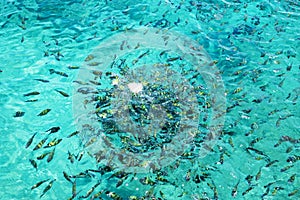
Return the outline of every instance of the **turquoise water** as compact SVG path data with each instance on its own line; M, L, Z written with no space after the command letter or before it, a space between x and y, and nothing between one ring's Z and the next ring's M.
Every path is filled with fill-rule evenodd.
M0 199L97 199L149 199L299 199L300 195L300 126L299 122L300 68L300 2L295 0L281 1L150 1L110 0L104 1L8 1L0 0L0 108L0 156ZM129 152L137 158L160 149L162 144L174 154L162 154L148 157L136 164L123 163L111 158L113 148L119 156ZM133 82L143 83L144 96L126 96L122 88ZM96 110L104 104L100 97L111 98L109 109ZM167 133L155 131L169 124L168 130L179 125L184 126ZM214 137L207 137L215 130L209 126L215 123L222 131ZM111 109L116 113L113 123L107 123L108 116ZM129 112L137 112L129 115L121 112L125 104L130 104ZM161 161L153 167L145 167L150 159ZM100 135L106 136L107 142L98 142ZM31 189L34 185L43 180L47 180L37 188ZM60 144L46 148L47 144L52 141ZM118 130L113 130L108 126L118 124ZM154 112L145 115L152 104ZM34 150L38 143L44 139L45 143ZM132 129L131 125L150 129ZM223 111L217 118L215 110ZM146 137L153 133L161 137ZM75 136L69 136L76 131L80 131ZM40 113L49 108L49 113ZM192 140L183 140L192 135Z

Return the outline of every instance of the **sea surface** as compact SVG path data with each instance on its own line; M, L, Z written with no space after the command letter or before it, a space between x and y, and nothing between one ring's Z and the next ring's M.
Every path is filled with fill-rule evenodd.
M47 0L0 0L0 189L0 200L10 200L47 199L51 200L74 199L147 199L184 200L273 199L277 200L300 199L300 0L231 0L200 1L190 0L65 0L61 1Z

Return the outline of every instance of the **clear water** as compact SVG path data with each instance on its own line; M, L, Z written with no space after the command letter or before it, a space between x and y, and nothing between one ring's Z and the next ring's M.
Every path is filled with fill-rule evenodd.
M300 90L300 27L300 2L295 0L281 1L181 1L177 0L155 1L108 0L98 1L11 1L0 0L0 108L0 199L67 199L71 197L93 199L98 192L102 192L99 199L129 199L135 196L140 199L231 199L298 199L300 195L300 148L299 100ZM195 127L193 119L189 125L174 134L172 150L184 149L185 153L174 156L157 165L157 171L151 168L144 170L148 160L144 158L145 163L135 164L134 172L129 172L133 165L125 165L125 175L116 175L122 166L115 160L109 164L110 146L100 140L87 147L87 142L94 138L99 139L99 134L106 134L113 147L124 148L117 155L122 153L127 143L120 140L120 134L109 134L99 118L95 113L97 101L83 101L102 94L104 90L112 89L116 83L104 74L110 71L122 78L119 86L135 81L151 82L149 92L155 84L153 77L159 77L161 91L169 91L174 96L182 94L180 115L182 125L186 120L188 104L183 99L191 100L195 91L198 104L192 110L199 122L196 127L197 133L189 143L181 142L181 136L186 137ZM207 128L214 122L214 110L204 105L213 104L214 97L226 98L225 110L224 122L218 121L223 133L210 140L206 137L212 129ZM200 78L194 79L188 77L197 73L194 69L203 70L205 65L211 67L211 72L207 71L207 76L219 72L220 88L224 88L224 92L214 96L214 91L203 71ZM146 34L142 48L125 47L133 44L134 33L141 28L154 31L153 35ZM190 44L200 45L196 52L201 54L204 61L197 66L194 62L197 56L190 56L194 51ZM75 81L87 81L89 89L88 99L77 90L83 87ZM123 76L118 68L123 59L133 72ZM177 93L176 89L185 84L190 80L192 92ZM112 44L127 34L131 37L118 49ZM117 114L113 121L120 126L130 123ZM156 63L168 65L158 70L158 76L150 75ZM43 148L55 138L63 140L55 147ZM173 76L160 75L169 68L179 72ZM134 141L142 143L134 147L146 147L146 152L153 152L145 141ZM47 154L45 158L38 160L39 155L55 150L53 160ZM41 149L32 150L43 138L48 138ZM157 111L154 115L165 121L165 112ZM66 179L63 172L71 176L84 172L81 177ZM120 108L125 104L116 97L113 102ZM161 127L160 120L153 120L152 128ZM162 45L159 37L166 36L165 41L174 45ZM203 146L208 139L210 147L203 155ZM33 185L48 178L48 181L31 190ZM104 149L104 158L92 155ZM46 115L38 116L44 109L52 109ZM194 82L203 87L198 95ZM51 127L61 127L58 131L50 134ZM135 67L134 62L139 66L148 65L142 71ZM98 75L92 70L102 71L103 76L100 80ZM158 105L166 105L168 100L164 97ZM31 144L27 149L28 140L36 133ZM76 196L72 194L72 187L76 182ZM155 96L145 92L147 101ZM94 59L86 62L88 55L94 55ZM77 130L81 132L75 136L67 137ZM38 92L38 95L23 96L31 92ZM135 156L144 156L140 148ZM37 164L36 170L29 160L34 160ZM90 82L93 77L101 86ZM44 189L54 180L49 191ZM119 54L121 48L131 49ZM69 154L73 155L73 164L68 158ZM126 129L127 134L138 132ZM174 35L178 36L179 40L171 40ZM130 116L140 119L145 115ZM161 160L155 155L150 160ZM88 191L94 187L93 193L87 195ZM19 112L24 112L23 116L15 116ZM80 69L69 69L75 65ZM155 145L160 145L162 141L156 141ZM135 41L143 41L141 36ZM165 49L170 51L160 55ZM57 91L66 92L65 96ZM146 101L140 98L136 102Z

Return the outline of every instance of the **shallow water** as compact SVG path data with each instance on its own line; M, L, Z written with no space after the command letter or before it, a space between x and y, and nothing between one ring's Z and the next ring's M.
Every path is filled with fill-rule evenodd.
M123 199L129 199L131 195L146 199L222 199L285 199L298 199L300 195L300 177L298 170L300 166L300 126L299 122L300 68L299 54L300 50L300 3L294 0L284 1L172 1L106 1L1 1L0 2L0 108L0 153L0 199L39 199L44 192L43 199L79 199L86 195L90 199L102 190L101 199L112 199L118 195ZM107 128L106 117L108 111L97 111L97 103L101 108L101 94L111 99L109 110L116 112L113 123L118 125L118 131ZM143 94L133 99L124 92L127 84L135 81L143 83ZM142 106L135 113L121 112L125 104ZM126 161L122 163L119 158L127 153L140 159L138 163ZM158 132L168 123L182 127L174 132ZM55 138L62 139L55 147L43 148ZM55 152L52 160L46 155L44 159L37 159L41 154ZM48 138L41 149L33 150L43 138ZM49 191L43 191L51 180L55 180ZM31 190L34 184L47 179L41 186ZM52 109L46 115L38 116L44 109ZM72 186L76 182L76 196L72 194ZM36 133L31 144L27 149L28 140ZM154 168L148 165L150 160L157 163ZM63 172L72 177L70 182L64 177ZM52 127L60 127L56 132L50 133ZM169 138L168 134L172 135L171 142L161 142ZM30 163L30 159L37 163L37 169ZM67 137L76 131L80 131L76 136ZM108 71L121 79L112 78ZM175 102L176 96L180 101L177 107ZM152 116L150 127L147 116ZM39 92L35 95L25 95L31 92ZM88 196L87 192L94 187L93 192ZM153 104L152 111L144 114ZM125 172L118 176L121 167ZM138 122L130 123L134 117ZM180 111L171 112L174 107ZM149 128L143 132L140 127ZM217 135L208 138L212 132ZM82 171L81 177L74 177ZM151 133L160 137L150 137ZM113 160L110 155L118 155ZM218 136L217 128L222 130ZM137 136L141 132L145 134Z

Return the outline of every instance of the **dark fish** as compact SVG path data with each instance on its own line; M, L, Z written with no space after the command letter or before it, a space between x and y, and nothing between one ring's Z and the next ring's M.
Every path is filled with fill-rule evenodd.
M269 167L275 163L280 161L277 160L274 160L272 161L268 163L267 163L265 167Z
M50 81L43 79L33 79L35 80L46 83L49 82L50 82Z
M49 162L53 159L55 151L55 147L49 154L47 160L47 162Z
M242 193L243 197L245 195L253 189L253 186L250 186L247 190Z
M42 139L34 148L33 150L36 150L41 148L48 138L47 136L46 138Z
M288 180L289 183L293 183L295 180L296 174L293 174Z
M23 96L27 96L38 95L41 93L35 91L33 92L31 92L23 95Z
M74 158L73 154L71 154L68 150L68 161L69 159L71 163L74 163Z
M38 116L43 116L47 114L52 110L50 109L46 109L44 110L37 115Z
M53 184L53 182L57 179L54 179L51 181L50 182L44 189L43 192L40 196L40 198L44 196L47 191L50 190Z
M56 91L61 94L61 95L65 97L69 97L70 96L66 93L62 91L55 89L55 91Z
M76 131L67 136L67 138L69 138L78 134L79 132L80 131Z
M298 190L300 189L295 189L295 190L289 193L288 196L291 197L289 196L293 196L300 191Z
M38 132L34 133L32 137L30 138L26 144L25 148L27 148L31 145L34 138L37 133Z
M51 131L47 134L49 134L54 133L59 131L60 129L60 127L53 127L51 128L46 131L45 132Z
M63 172L64 177L67 181L72 182L69 175L64 171Z
M279 171L284 172L293 167L295 165L291 165L287 166L281 169L281 170Z
M31 159L29 159L30 162L33 167L37 170L37 164L35 160Z
M231 193L232 197L236 197L239 183L240 183L240 179L234 187Z
M26 102L35 102L39 100L36 99L31 99L29 100L24 101Z
M13 117L20 117L24 116L25 112L19 111L17 111Z
M32 190L38 187L44 183L50 180L48 179L44 180L43 180L37 183L31 187L31 191Z

